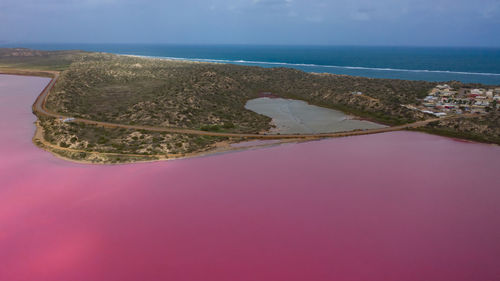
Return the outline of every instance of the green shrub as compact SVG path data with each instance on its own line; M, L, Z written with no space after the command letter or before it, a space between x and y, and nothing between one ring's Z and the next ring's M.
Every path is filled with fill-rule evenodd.
M109 142L109 139L103 136L100 136L97 142L99 144L105 144Z

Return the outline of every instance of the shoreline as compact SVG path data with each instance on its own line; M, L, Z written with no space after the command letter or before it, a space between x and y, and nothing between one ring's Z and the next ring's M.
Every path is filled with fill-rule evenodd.
M359 130L365 130L389 127L380 123L369 121L360 117L337 110L329 108L316 106L307 101L284 98L272 93L266 93L268 95L257 98L248 100L245 105L245 108L262 115L272 118L271 124L275 125L266 133L271 134L302 133L307 134L335 133L336 132L349 132Z
M204 58L194 58L176 57L162 56L140 55L130 54L114 53L112 54L134 57L160 59L165 59L175 61L183 61L207 63L235 64L242 65L249 64L257 66L264 65L290 66L301 67L335 68L340 69L360 70L394 72L403 72L426 73L456 74L461 75L495 76L500 76L500 73L486 72L470 72L464 71L442 70L416 69L405 69L399 68L377 67L355 66L327 65L305 63L297 63L277 62L257 61L245 60L241 59L237 60L222 59ZM322 75L325 74L342 75L340 74L313 72L308 72ZM382 78L385 79L392 79L390 78Z
M381 121L374 117L368 112L364 113L364 116L355 115L353 110L340 105L335 106L327 105L320 103L316 103L304 99L299 97L287 95L285 96L280 96L270 92L271 96L267 96L266 93L261 92L259 95L265 94L261 97L277 98L290 99L296 100L303 101L311 105L330 109L342 112L343 113L348 116L353 116L349 119L355 120L366 121L376 123L388 127L393 126L399 124L393 124L386 122ZM243 64L212 61L202 61L190 60L186 58L182 58L160 57L155 56L135 55L129 54L107 53L104 52L104 54L110 54L127 57L144 59L159 60L175 62L190 63L209 64L222 65L226 64L241 65ZM385 78L372 78L361 76L341 74L313 72L304 72L311 75L326 76L353 77L375 79L381 79L392 80ZM361 98L371 99L377 101L375 98L364 95L362 95ZM257 65L255 66L249 66L252 67L262 67ZM396 79L399 80L405 80L403 79ZM361 112L357 112L358 114Z
M42 148L67 160L71 159L75 162L89 164L97 164L91 161L77 160L57 153L57 150L69 153L85 153L99 155L108 155L128 157L147 158L157 158L150 160L133 160L126 163L146 162L189 158L225 152L250 149L292 142L299 142L329 138L374 134L417 128L440 119L428 119L402 125L374 129L362 130L357 130L331 133L309 134L271 134L267 133L257 134L245 134L213 132L190 129L128 125L96 121L78 118L74 118L73 122L78 122L90 125L97 126L115 128L122 128L160 132L213 136L235 137L242 138L246 141L249 139L276 140L279 142L267 145L243 147L237 148L213 149L192 153L188 153L171 157L163 155L149 155L110 153L70 149L60 147L56 145L46 143ZM60 72L28 69L0 68L0 74L52 77L52 79L36 99L32 107L33 113L37 113L54 118L69 118L71 117L48 111L45 107L45 103L50 91L56 82ZM38 128L35 133L42 146L45 140L41 137ZM350 117L355 115L339 110ZM112 164L109 161L102 164ZM37 144L34 136L33 143Z
M212 156L227 153L246 151L248 150L266 148L286 144L307 142L312 140L288 140L290 139L276 141L276 142L244 146L233 146L234 144L247 143L250 141L244 140L240 142L236 142L232 143L228 142L216 143L214 149L198 152L182 154L172 154L168 155L158 154L153 155L131 154L112 153L92 151L88 151L61 147L48 142L43 136L43 128L39 123L39 119L35 123L35 133L32 139L33 144L39 148L51 154L60 159L78 164L95 165L118 165L140 163L147 163L163 161L168 161L188 159L208 156ZM143 158L155 158L157 159L143 160L143 159L124 162L110 162L108 161L96 162L89 160L78 160L64 155L57 152L57 150L72 153L84 153L98 156L107 155L118 156L131 159L134 157ZM104 157L100 159L105 159Z

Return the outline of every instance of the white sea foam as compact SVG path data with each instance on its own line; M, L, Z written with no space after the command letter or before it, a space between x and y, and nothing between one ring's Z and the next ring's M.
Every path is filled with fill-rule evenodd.
M306 67L331 68L357 70L385 71L398 72L430 73L456 74L465 75L497 76L500 76L500 73L467 72L456 71L442 70L428 70L406 69L384 68L349 66L324 65L312 64L295 63L277 62L256 61L242 60L233 60L215 59L193 58L173 57L153 56L131 55L126 56L131 56L152 58L156 58L174 60L183 60L201 62L226 63L235 63L237 64L242 63L246 64L267 65L293 66Z

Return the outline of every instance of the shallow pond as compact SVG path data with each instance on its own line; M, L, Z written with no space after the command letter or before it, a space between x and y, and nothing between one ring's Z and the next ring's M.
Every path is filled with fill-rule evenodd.
M363 120L356 120L340 111L311 105L304 101L288 99L263 97L250 100L246 103L245 108L272 118L272 122L275 127L269 133L291 134L296 133L303 134L324 133L348 131L381 128L386 126L379 124Z

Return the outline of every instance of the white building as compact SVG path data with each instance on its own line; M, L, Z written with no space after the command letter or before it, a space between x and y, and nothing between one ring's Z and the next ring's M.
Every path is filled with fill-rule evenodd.
M441 85L437 85L436 88L442 90L450 90L451 88L449 85L445 84Z
M483 93L483 91L479 89L473 89L472 91L471 89L471 94L478 95L482 95Z

